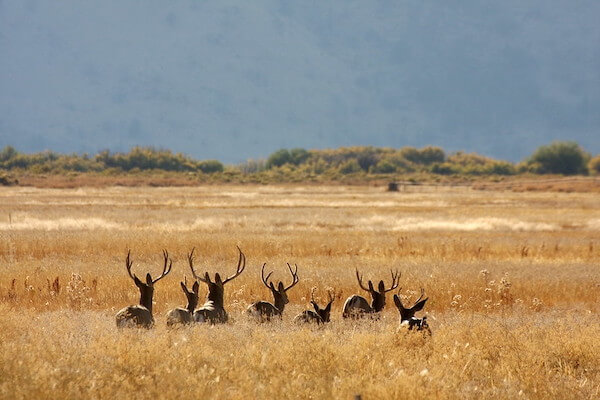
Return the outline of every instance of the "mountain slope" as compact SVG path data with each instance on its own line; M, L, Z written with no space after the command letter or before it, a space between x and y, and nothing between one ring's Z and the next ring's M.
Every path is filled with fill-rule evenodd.
M48 148L59 151L124 150L135 144L167 147L200 158L215 158L230 162L265 156L279 147L323 148L359 144L394 146L436 144L449 151L462 149L516 161L552 139L574 139L591 151L599 153L600 103L600 29L595 22L600 15L600 3L589 1L507 1L503 2L451 1L438 4L404 1L315 1L296 3L281 1L242 2L238 1L208 2L108 1L95 2L0 1L0 144L10 144L25 152Z

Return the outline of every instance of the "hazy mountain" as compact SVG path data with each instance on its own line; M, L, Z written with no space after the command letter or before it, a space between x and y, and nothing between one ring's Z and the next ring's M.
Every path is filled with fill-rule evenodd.
M466 0L456 1L225 1L100 1L0 0L0 147L9 144L28 152L49 149L64 152L95 152L102 149L125 150L134 145L152 145L184 152L197 158L216 158L229 163L264 156L281 147L322 148L361 144L396 147L435 144L449 151L462 149L516 161L554 139L574 140L596 154L600 151L600 1L513 0L497 1Z

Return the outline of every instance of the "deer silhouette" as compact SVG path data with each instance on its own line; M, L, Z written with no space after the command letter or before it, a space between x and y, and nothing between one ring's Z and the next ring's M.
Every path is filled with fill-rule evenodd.
M265 301L259 301L252 304L247 308L247 314L255 317L258 321L263 322L270 321L273 316L277 316L281 317L286 304L289 302L287 294L287 291L296 285L299 281L297 273L298 268L297 264L294 271L288 262L287 266L292 277L292 283L288 286L286 288L280 280L276 287L271 280L271 282L268 280L273 272L272 270L265 278L264 271L266 263L262 265L261 274L261 279L263 283L271 292L275 301L272 303Z
M132 305L124 308L116 314L116 321L117 327L129 327L127 326L150 328L153 326L154 322L152 311L152 304L154 289L154 284L166 276L171 270L173 261L169 258L168 251L163 250L164 265L161 275L153 280L149 272L146 275L145 283L140 280L136 275L131 273L132 262L130 256L131 251L129 250L125 261L128 274L140 291L140 298L139 305Z
M188 255L188 261L192 274L196 280L205 283L208 287L208 293L206 302L201 307L194 311L193 316L195 322L208 322L212 324L221 323L226 323L228 320L228 315L224 307L224 285L237 277L244 271L246 263L246 257L238 246L239 256L236 272L231 276L223 280L218 272L215 275L214 281L210 279L209 272L205 272L204 277L196 274L193 264L194 260L194 248Z
M189 290L187 286L187 279L184 279L184 282L180 282L181 287L188 301L187 307L178 307L169 311L166 316L167 322L167 326L171 327L177 325L183 325L193 323L193 312L198 304L199 294L199 284L196 280L192 286L192 290Z
M328 291L329 301L324 308L320 308L318 304L314 301L314 288L311 292L311 300L310 302L314 309L315 310L306 310L299 314L294 318L294 321L299 324L308 323L312 323L321 324L330 322L330 318L331 308L333 302L335 298L332 291Z
M431 332L425 316L421 319L414 317L415 313L423 309L428 298L423 299L425 289L421 288L421 294L412 307L408 308L404 307L400 298L398 295L394 294L394 302L400 313L400 326L407 326L409 330L425 331L431 334Z
M361 318L370 315L377 318L380 311L382 311L386 304L385 293L386 293L397 288L399 283L400 273L391 271L392 281L390 288L386 289L383 280L380 280L377 291L375 290L372 281L368 280L368 287L365 287L362 281L362 276L356 269L356 275L360 288L368 292L372 298L371 304L363 297L358 295L354 295L350 297L345 301L342 314L343 318Z

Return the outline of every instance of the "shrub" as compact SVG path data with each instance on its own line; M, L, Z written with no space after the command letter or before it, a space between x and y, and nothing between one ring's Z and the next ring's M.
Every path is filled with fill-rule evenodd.
M428 146L423 148L419 151L421 163L427 165L434 163L441 163L445 161L445 153L440 147Z
M533 172L544 174L549 173L569 175L580 174L587 174L587 163L589 159L589 155L583 151L577 143L573 142L558 142L558 141L546 146L540 146L526 162L536 166Z
M501 161L497 161L487 165L485 170L488 174L503 175L514 175L518 172L514 165L508 162Z
M0 186L9 186L16 185L18 184L18 180L10 175L0 172Z
M400 150L400 155L407 160L417 164L430 165L434 163L442 163L446 160L445 152L441 148L432 146L428 146L419 150L413 147L405 147Z
M595 175L599 175L600 173L600 155L598 155L594 157L589 161L588 166L589 172Z
M442 175L450 175L456 173L457 171L456 167L451 164L447 163L435 163L437 164L433 164L430 170L432 173Z
M289 162L295 165L298 165L303 163L307 161L310 156L310 153L304 149L300 148L294 148L289 151L290 158Z
M396 167L391 161L387 159L382 159L384 160L379 161L376 165L371 168L371 172L387 174L396 172Z
M286 149L280 149L269 156L266 163L266 169L270 169L274 167L279 167L291 162L291 156L290 152Z
M223 172L224 168L223 164L220 162L216 160L207 160L203 161L198 162L198 169L202 171L204 173L210 173Z
M9 160L14 157L18 155L18 152L11 146L5 146L0 153L0 163L2 163Z
M345 174L357 173L358 172L362 170L362 169L357 160L353 159L355 160L350 160L342 164L339 169L340 173Z

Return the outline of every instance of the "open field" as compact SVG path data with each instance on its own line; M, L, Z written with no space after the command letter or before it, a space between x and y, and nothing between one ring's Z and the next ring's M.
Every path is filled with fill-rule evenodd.
M600 391L600 197L593 193L566 193L479 191L463 188L443 188L386 194L381 187L305 186L208 186L204 187L39 189L22 187L0 188L0 399L43 398L315 398L417 398L599 398ZM226 286L225 304L232 321L222 326L199 325L170 331L165 326L165 312L186 301L178 282L190 276L185 254L196 246L196 270L233 274L238 256L235 245L239 245L247 256L246 272ZM434 334L430 338L398 328L398 314L389 292L381 321L343 322L340 311L345 298L360 291L353 271L358 267L366 279L390 281L390 268L402 271L400 294L410 303L423 287L429 300L424 310ZM113 316L121 307L138 302L139 292L127 275L124 262L127 249L131 249L136 274L160 273L164 247L174 258L173 272L156 285L154 311L157 326L152 330L117 330ZM264 261L277 278L289 283L286 262L299 264L300 283L289 292L290 298L283 320L263 326L246 319L242 311L255 300L272 300L260 280L260 267ZM293 316L307 308L312 287L323 304L327 287L336 290L331 323L324 327L300 327L292 323ZM203 301L207 288L201 284L200 296Z

